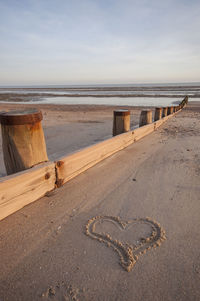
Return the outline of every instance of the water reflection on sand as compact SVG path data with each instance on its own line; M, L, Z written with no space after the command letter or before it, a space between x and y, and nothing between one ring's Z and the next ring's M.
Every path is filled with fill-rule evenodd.
M182 99L183 98L159 97L111 97L113 98L107 97L103 97L99 98L93 97L48 97L44 98L41 98L37 100L29 101L23 101L19 103L30 104L56 104L60 105L65 104L76 105L80 104L95 105L101 105L134 106L167 106L179 104ZM194 99L197 100L199 99Z

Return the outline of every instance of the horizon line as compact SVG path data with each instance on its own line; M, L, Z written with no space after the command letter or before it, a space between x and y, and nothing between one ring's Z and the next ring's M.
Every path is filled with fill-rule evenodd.
M148 82L130 83L88 83L80 84L82 83L64 84L10 84L0 85L0 88L15 88L42 87L52 87L77 86L77 87L84 86L128 86L135 85L133 86L148 85L185 85L200 84L200 82L198 81L185 81L181 82Z

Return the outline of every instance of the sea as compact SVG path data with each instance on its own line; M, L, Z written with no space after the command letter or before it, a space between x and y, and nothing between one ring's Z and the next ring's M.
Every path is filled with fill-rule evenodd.
M66 104L75 105L96 105L129 106L169 106L178 104L186 95L189 97L189 101L200 101L200 82L193 83L175 83L159 84L161 83L153 84L132 84L92 85L54 85L10 86L0 86L0 102L3 103L7 102L12 103L35 104L57 104L62 105Z

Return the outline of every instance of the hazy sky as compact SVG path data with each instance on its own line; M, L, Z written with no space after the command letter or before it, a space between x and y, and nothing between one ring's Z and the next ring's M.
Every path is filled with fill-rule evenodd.
M53 0L0 0L0 85L13 84L73 84L96 83L127 83L200 81L200 0Z

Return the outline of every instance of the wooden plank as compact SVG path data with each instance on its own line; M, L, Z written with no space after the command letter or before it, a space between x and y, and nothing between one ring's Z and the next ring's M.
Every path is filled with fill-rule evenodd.
M164 118L159 120L158 120L154 122L154 128L155 130L161 126L165 121Z
M153 132L155 127L154 123L152 123L147 125L146 125L138 128L133 131L133 141L135 142L139 140L149 134Z
M91 146L83 149L65 157L60 158L56 163L57 173L57 179L58 177L57 185L60 186L84 171L106 158L118 151L124 148L133 143L133 137L132 132L127 132L129 133L124 133Z
M55 187L56 176L55 173L55 163L49 162L37 166L25 171L20 172L13 175L0 178L0 220L4 218L22 208L26 205L31 203L44 196L46 192L53 190Z

